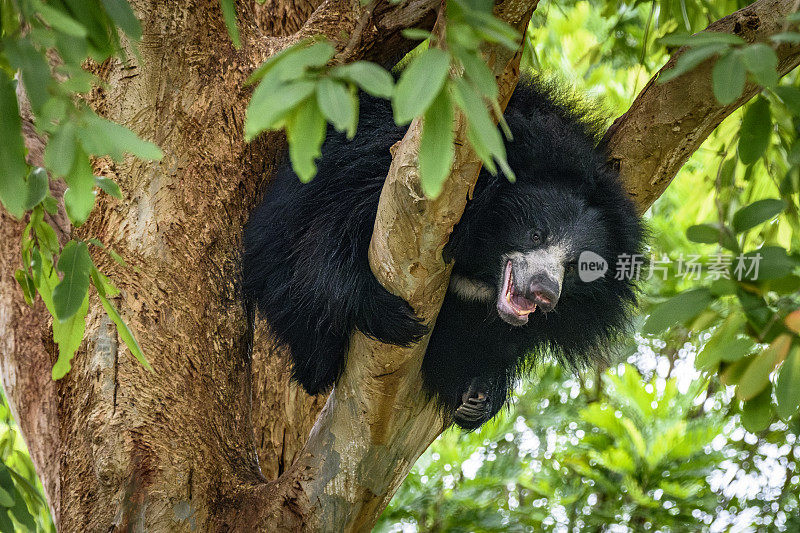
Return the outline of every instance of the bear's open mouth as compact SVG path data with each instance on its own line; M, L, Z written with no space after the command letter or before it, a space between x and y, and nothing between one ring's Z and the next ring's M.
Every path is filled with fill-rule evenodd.
M504 272L504 278L502 288L498 297L497 308L502 319L512 325L521 325L527 323L528 315L536 311L537 306L534 302L515 292L513 274L512 261L508 259Z

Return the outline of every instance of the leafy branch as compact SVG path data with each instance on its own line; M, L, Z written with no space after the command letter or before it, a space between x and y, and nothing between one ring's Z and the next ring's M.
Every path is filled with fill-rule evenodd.
M62 206L72 227L81 227L95 207L97 189L117 199L123 197L119 187L112 179L93 175L92 163L95 157L109 156L114 161L122 161L125 151L143 159L158 160L163 155L155 144L141 140L129 129L100 117L80 99L102 82L82 67L85 57L100 62L112 57L124 58L123 35L133 42L141 37L141 26L125 0L91 0L79 3L44 3L39 0L3 0L0 4L0 164L0 201L8 212L17 219L29 218L21 238L22 267L14 273L28 304L32 305L38 293L53 317L53 337L59 348L59 355L52 371L54 380L62 377L70 370L70 362L84 337L89 285L94 286L105 308L132 354L149 368L140 347L116 310L107 299L120 292L96 267L89 253L89 243L98 244L118 261L122 259L95 240L85 241L73 238L61 246L49 217L57 214ZM20 111L27 102L30 106L33 124L39 136L47 140L43 167L30 165L26 159ZM68 187L60 199L50 193L50 181L63 179ZM48 51L54 51L59 59L51 61ZM25 94L26 100L19 101L17 94Z

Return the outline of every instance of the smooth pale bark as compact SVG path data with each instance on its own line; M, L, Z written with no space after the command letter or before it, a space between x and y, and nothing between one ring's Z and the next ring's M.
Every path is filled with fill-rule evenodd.
M18 236L22 226L0 210L0 370L8 397L43 482L57 524L64 531L108 531L117 528L146 531L287 530L364 530L370 528L415 460L446 423L421 394L418 372L425 344L409 349L382 345L355 333L343 379L328 400L309 398L291 384L263 321L257 328L252 356L237 286L241 228L284 151L281 134L264 135L249 145L242 140L242 126L249 90L242 83L261 59L306 36L321 33L333 39L342 61L367 58L386 63L402 54L411 45L399 33L404 26L432 28L437 1L422 0L362 7L358 1L271 2L281 15L271 22L268 11L239 3L243 50L233 50L225 31L217 0L134 1L144 29L139 61L134 53L126 66L114 61L93 68L108 84L90 102L102 114L162 146L165 160L149 164L129 158L122 165L99 159L95 171L115 178L124 192L121 202L101 194L96 211L84 226L73 230L58 216L61 231L80 237L96 237L119 252L130 265L123 268L95 250L94 260L123 291L114 302L134 331L156 372L148 373L130 356L95 297L91 296L86 338L67 377L54 384L48 376L56 352L44 306L26 307L12 274L19 260ZM437 201L422 200L415 167L420 125L415 122L397 147L383 194L369 256L374 272L388 288L406 297L424 319L434 321L450 273L441 261L440 250L461 213L480 166L468 149L458 145L453 173ZM649 84L632 108L609 132L607 144L642 208L661 193L682 162L724 116L707 89L707 65L664 85ZM760 0L723 28L757 41L779 30L774 21L793 7L795 1ZM506 101L516 83L518 58L497 50L486 50ZM505 0L496 13L523 27L536 1ZM798 63L797 47L780 48L782 72ZM455 123L458 138L464 140L463 118ZM682 105L691 105L691 114L675 118Z

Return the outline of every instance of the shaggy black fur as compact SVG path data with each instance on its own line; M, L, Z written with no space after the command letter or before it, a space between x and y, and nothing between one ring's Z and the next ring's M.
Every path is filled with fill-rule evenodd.
M596 148L596 122L567 97L553 97L553 88L530 82L518 86L504 114L514 138L506 144L510 166L516 174L516 183L482 171L474 194L444 253L455 261L453 279L468 279L484 289L484 295L465 298L454 286L453 280L433 332L423 364L424 385L462 428L476 428L496 414L507 401L509 389L532 357L549 351L567 365L578 366L624 328L635 293L631 281L614 279L618 255L639 253L643 233L640 219L614 172L607 168L603 154ZM350 143L340 134L329 132L319 160L317 177L309 184L301 184L287 162L279 169L260 206L255 209L245 230L243 272L245 298L256 303L274 332L291 349L294 377L311 395L330 389L342 371L349 335L354 328L382 341L402 345L414 343L427 331L404 300L387 292L372 275L366 257L382 185L391 161L389 149L406 131L394 124L389 103L363 96L357 135ZM498 312L509 253L535 251L555 244L562 255L563 282L550 310L539 289L536 273L520 281L514 268L513 291L524 302L540 304L523 325L512 325ZM588 249L604 257L611 267L604 277L590 283L581 282L574 267L579 254Z

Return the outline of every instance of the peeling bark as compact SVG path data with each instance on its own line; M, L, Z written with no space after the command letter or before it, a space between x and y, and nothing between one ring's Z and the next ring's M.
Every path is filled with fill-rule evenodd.
M120 164L98 160L96 171L113 177L123 190L123 201L101 196L95 213L74 235L96 237L119 252L131 266L123 268L98 252L93 259L123 291L113 302L134 331L156 372L149 373L130 356L95 297L91 295L86 336L68 376L56 383L49 378L55 352L43 304L27 307L12 275L19 262L19 223L0 211L0 369L7 396L43 482L57 524L64 531L369 530L413 464L447 422L421 392L419 370L426 342L410 349L384 345L354 333L343 378L329 398L310 398L288 381L288 372L267 329L260 325L251 344L237 286L241 228L285 150L282 134L267 134L246 145L241 133L249 91L242 83L260 60L309 35L325 34L334 42L341 62L365 58L387 63L412 46L399 33L405 26L432 28L439 0L417 0L361 6L358 0L272 0L265 8L239 2L243 49L232 49L216 0L157 1L136 0L133 5L144 26L139 57L129 53L129 64L112 61L92 68L108 84L89 101L97 111L163 147L164 160L148 164L129 158ZM464 142L458 145L452 175L438 200L423 199L416 170L420 123L415 121L397 147L382 196L370 252L372 271L390 290L405 297L428 323L433 324L449 278L440 252L463 209L481 166ZM708 64L665 85L649 84L629 112L618 120L606 136L610 152L642 208L659 195L687 156L735 106L717 107L708 87ZM711 27L759 40L773 32L794 1L762 0ZM497 49L486 49L505 105L517 83L519 56ZM521 29L526 25L537 0L508 0L498 3L496 13ZM797 48L780 47L782 73L798 64ZM464 118L456 116L456 137L464 140Z

